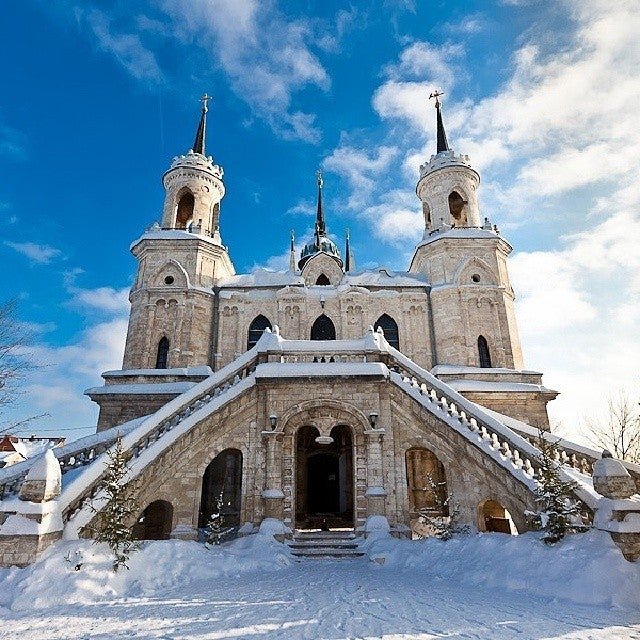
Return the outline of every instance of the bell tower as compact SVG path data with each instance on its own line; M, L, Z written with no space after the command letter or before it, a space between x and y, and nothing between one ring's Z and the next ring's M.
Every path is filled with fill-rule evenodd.
M450 148L444 127L440 99L442 93L435 91L429 98L435 98L437 138L437 152L421 168L416 193L422 204L425 225L423 238L416 248L409 271L426 275L431 287L430 293L433 311L433 322L438 364L467 366L471 367L521 369L523 364L514 308L514 293L509 280L507 258L513 249L485 217L482 222L477 195L480 177L467 156L457 154Z
M209 95L202 96L201 114L192 148L186 154L175 157L162 179L165 193L161 224L155 224L131 245L131 250L138 262L136 279L130 294L131 308L123 369L181 368L212 364L212 331L214 308L213 288L220 279L234 275L235 270L220 235L220 204L225 192L222 167L206 154L206 132Z

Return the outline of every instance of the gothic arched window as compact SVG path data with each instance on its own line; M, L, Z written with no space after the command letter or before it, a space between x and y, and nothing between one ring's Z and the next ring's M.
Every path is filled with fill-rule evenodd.
M335 325L329 317L325 315L322 315L317 318L312 327L310 339L313 340L336 340L336 334Z
M395 320L387 314L383 314L376 322L374 325L374 329L382 328L386 340L394 348L399 350L399 333L398 326Z
M331 283L328 277L323 273L321 273L318 277L315 284L318 285L326 286L331 284Z
M175 227L178 229L186 229L193 219L195 200L193 194L189 191L185 191L180 197L177 204L176 217L176 222Z
M267 328L272 329L272 326L269 320L263 315L259 315L250 324L248 332L247 349L251 349L258 341Z
M156 362L155 369L166 369L168 365L168 360L169 348L170 344L168 339L165 335L159 342L158 345Z
M484 336L480 335L477 340L479 357L480 367L485 368L492 368L491 359L488 343Z

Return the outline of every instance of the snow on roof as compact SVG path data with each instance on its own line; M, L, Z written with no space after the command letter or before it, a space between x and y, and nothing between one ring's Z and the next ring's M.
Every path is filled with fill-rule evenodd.
M462 380L448 380L447 383L450 387L460 392L518 392L555 393L544 386L530 383L512 382L499 382L485 381L461 379Z
M436 230L431 232L429 236L417 245L416 249L429 244L435 241L444 238L468 239L489 238L494 239L499 236L505 243L509 244L506 240L497 234L492 230L486 229L479 227L455 227L444 231Z
M484 368L472 366L468 366L448 364L438 364L431 369L431 373L435 375L442 374L461 374L465 373L484 374L488 373L492 374L496 373L501 374L511 374L515 373L522 374L531 374L540 375L539 372L527 370L518 370L506 368L493 367L489 368Z
M213 238L205 235L195 234L185 230L171 229L158 229L160 228L147 231L130 245L130 251L138 244L144 240L151 239L163 239L186 240L191 240L196 239L204 241L217 246L223 246Z
M28 481L53 479L57 477L59 481L61 474L60 465L52 450L49 447L44 454L35 459L25 478Z
M212 369L208 366L195 366L197 367L179 368L155 369L139 369L117 370L107 371L102 374L103 377L126 377L142 375L147 376L209 376L213 374Z
M290 285L304 285L304 280L302 276L291 271L275 271L264 269L256 269L252 273L246 274L241 274L221 279L218 284L222 288L264 287L282 287Z
M383 287L387 286L394 287L402 286L423 287L428 283L424 275L405 272L397 273L383 268L345 273L336 289L342 290L346 287L352 286L375 287ZM263 269L257 269L249 274L241 274L219 280L219 287L224 288L264 287L305 286L305 280L301 275L290 271L274 271ZM330 286L322 286L317 289L327 292L335 288Z
M181 394L190 389L198 383L186 381L184 382L158 383L118 384L90 388L85 391L85 395L125 394L128 395L153 394Z

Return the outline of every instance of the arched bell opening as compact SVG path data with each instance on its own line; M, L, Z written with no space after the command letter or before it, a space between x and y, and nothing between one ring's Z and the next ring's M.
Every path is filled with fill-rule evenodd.
M496 532L514 535L518 535L518 531L509 511L498 502L489 498L478 505L478 530L486 532Z
M465 206L469 203L455 190L451 192L448 198L449 208L452 219L456 226L468 226L467 211Z
M191 191L185 190L180 195L177 201L176 210L176 216L175 229L182 229L186 230L192 222L193 220L195 204L195 199L193 194Z
M324 315L319 316L313 324L311 329L310 340L336 340L336 330L333 321L328 316Z
M296 513L295 524L297 528L308 529L325 529L354 528L354 484L353 461L353 438L351 429L346 425L335 426L331 431L330 436L321 436L317 428L313 426L307 425L300 428L296 435Z
M166 540L170 538L172 528L173 516L173 507L170 502L163 500L156 500L148 505L143 511L138 518L132 529L132 535L135 540Z
M328 277L323 273L321 273L318 277L315 284L321 286L327 286L331 284L331 283Z
M202 528L206 526L212 514L220 512L223 517L223 526L228 527L235 527L240 526L243 453L236 449L226 449L216 456L206 468L203 477L198 526ZM217 505L221 502L220 511Z

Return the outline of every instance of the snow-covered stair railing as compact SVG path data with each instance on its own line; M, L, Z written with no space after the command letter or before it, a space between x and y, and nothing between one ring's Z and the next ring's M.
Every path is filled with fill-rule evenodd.
M62 536L77 537L95 515L94 508L101 503L100 486L105 470L108 450L120 432L124 449L130 455L128 479L133 479L183 435L209 416L240 397L263 377L291 378L303 371L304 375L380 375L488 456L531 491L535 490L540 451L535 445L539 435L527 432L527 424L518 430L512 429L491 412L470 401L389 345L382 334L370 330L360 340L314 341L284 340L276 327L273 332L266 331L254 347L231 363L166 404L154 414L86 438L54 452L47 452L47 462L28 461L0 472L0 513L7 521L0 525L0 564L28 564L46 546ZM558 451L561 475L577 484L576 494L592 514L595 526L609 532L628 559L640 557L640 496L636 495L640 468L607 458L578 445L563 442Z

